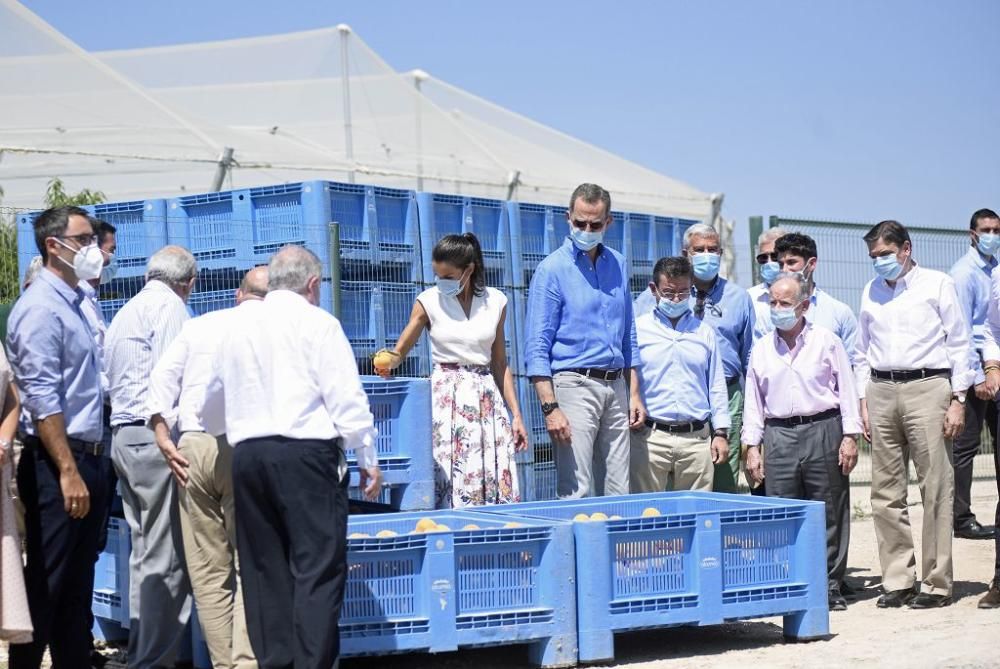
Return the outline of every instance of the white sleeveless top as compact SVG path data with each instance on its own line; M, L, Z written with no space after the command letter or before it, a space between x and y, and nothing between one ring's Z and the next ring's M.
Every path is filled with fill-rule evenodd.
M431 325L429 332L433 363L455 363L463 365L489 365L492 357L491 353L502 311L507 303L507 297L502 291L487 287L482 296L474 296L468 318L457 298L444 296L436 286L422 292L417 298L425 310Z

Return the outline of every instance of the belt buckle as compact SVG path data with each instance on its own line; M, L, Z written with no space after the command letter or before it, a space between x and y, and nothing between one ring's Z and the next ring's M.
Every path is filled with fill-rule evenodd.
M806 416L794 416L790 419L791 425L801 425L805 424L806 420Z

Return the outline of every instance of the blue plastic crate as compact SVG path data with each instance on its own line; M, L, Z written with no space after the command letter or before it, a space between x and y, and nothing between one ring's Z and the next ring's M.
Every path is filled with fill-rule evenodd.
M539 262L552 252L561 246L568 233L567 211L565 207L558 207L517 202L507 202L511 241L514 287L525 287L529 285L531 277Z
M325 189L329 220L339 225L341 260L365 263L375 268L385 263L406 265L409 280L423 282L420 259L419 218L414 191L332 182L325 182Z
M265 264L273 253L286 244L304 245L319 256L326 269L329 260L328 239L329 210L323 182L314 181L184 196L171 199L167 206L167 237L169 242L186 247L194 254L200 269L213 269L242 264Z
M629 249L630 237L631 239L627 215L624 212L612 211L612 223L606 228L602 244L619 252L628 260L631 254Z
M673 255L680 255L683 248L683 237L687 229L699 222L698 221L683 219L676 220L674 238Z
M573 522L577 561L578 631L581 661L610 660L614 655L613 634L618 631L687 624L708 625L736 619L783 615L785 636L809 640L829 633L828 617L824 507L823 503L714 493L661 493L532 503L478 508L477 512L532 516L565 520L599 511L618 520ZM655 508L660 515L643 517L646 508Z
M653 265L658 258L656 256L653 217L645 214L627 213L625 219L630 240L626 255L630 266L630 273L650 277L652 273Z
M392 489L383 493L383 499L378 500L404 510L432 509L434 504L433 488L434 476L434 464L431 441L431 389L429 379L383 379L373 376L363 376L362 380L378 434L375 445L385 483ZM351 475L351 486L357 488L359 477L353 451L347 450L348 464Z
M92 601L92 610L95 617L116 623L127 629L129 625L129 558L131 550L130 530L125 520L121 518L111 517L108 524L106 548L99 556L95 568L94 587Z
M420 215L420 227L424 281L431 282L433 275L431 260L434 246L444 235L471 232L478 238L482 251L486 268L500 271L501 281L496 285L514 285L508 206L504 201L462 196L427 193L417 193L417 199Z
M346 656L380 654L412 651L443 652L465 647L528 643L533 664L546 667L571 666L577 664L576 643L574 569L572 561L573 539L570 524L557 521L493 516L466 511L440 511L349 517L348 574L340 622L341 653ZM428 517L451 530L424 534L412 533L418 520ZM385 529L398 535L379 539L374 536ZM356 534L366 534L368 538L349 538ZM472 523L479 529L462 529Z
M652 221L650 260L655 265L656 261L664 257L680 255L680 245L676 243L677 220L673 218L660 216L653 216Z
M370 281L341 281L341 324L363 371L371 371L370 364L365 363L370 355L381 348L394 346L408 322L415 300L421 289L417 284ZM411 360L399 374L412 373L424 375L429 373L430 360L426 335L423 335L410 354Z
M198 292L192 293L188 301L188 305L193 313L198 316L211 312L236 306L235 295L235 291L225 290L214 291Z
M117 250L115 255L118 263L117 276L123 278L139 277L144 276L148 257L167 244L166 223L166 201L162 199L151 199L83 206L90 214L115 226ZM22 285L24 275L33 257L39 254L34 240L33 223L40 211L22 213L17 217L19 281Z

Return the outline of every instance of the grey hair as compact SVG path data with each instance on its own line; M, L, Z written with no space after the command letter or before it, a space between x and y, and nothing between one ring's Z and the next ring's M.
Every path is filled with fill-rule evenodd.
M704 223L698 223L691 226L685 231L683 239L683 248L688 250L692 237L698 237L715 238L719 240L720 247L721 249L721 235L712 225Z
M23 287L26 289L37 277L44 265L44 262L41 255L36 255L31 260L28 267L25 272L23 283Z
M167 284L172 287L184 286L196 276L197 270L196 261L192 253L185 248L173 244L162 248L152 255L147 263L146 280L150 281L157 280Z
M287 290L301 294L306 291L309 280L313 277L322 278L322 265L318 257L311 251L303 247L295 245L287 245L274 254L270 260L268 267L268 291Z
M780 227L775 227L764 230L759 236L757 242L757 248L759 249L763 244L774 241L787 234L788 231Z
M611 212L611 200L609 192L599 185L591 183L583 183L575 188L570 198L569 211L572 212L575 204L578 199L583 199L585 203L592 204L599 201L605 205L605 215L609 216Z
M810 289L807 281L800 272L786 272L780 273L771 284L772 290L781 280L787 280L794 281L798 288L797 298L799 302L804 301L810 297Z

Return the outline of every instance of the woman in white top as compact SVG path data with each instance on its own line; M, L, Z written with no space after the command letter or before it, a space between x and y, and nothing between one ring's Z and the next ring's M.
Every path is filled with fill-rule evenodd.
M32 624L27 600L22 568L21 539L18 531L12 494L12 481L14 474L13 452L11 446L17 428L20 406L11 370L3 349L0 345L0 640L16 644L30 643L32 639Z
M526 449L528 444L511 373L507 363L504 333L507 299L501 291L485 286L484 267L479 242L473 234L443 236L432 252L432 267L437 278L436 286L422 292L417 298L408 323L391 354L393 369L405 357L426 328L429 332L434 366L432 374L432 441L435 464L436 508L447 508L521 501L514 452Z

